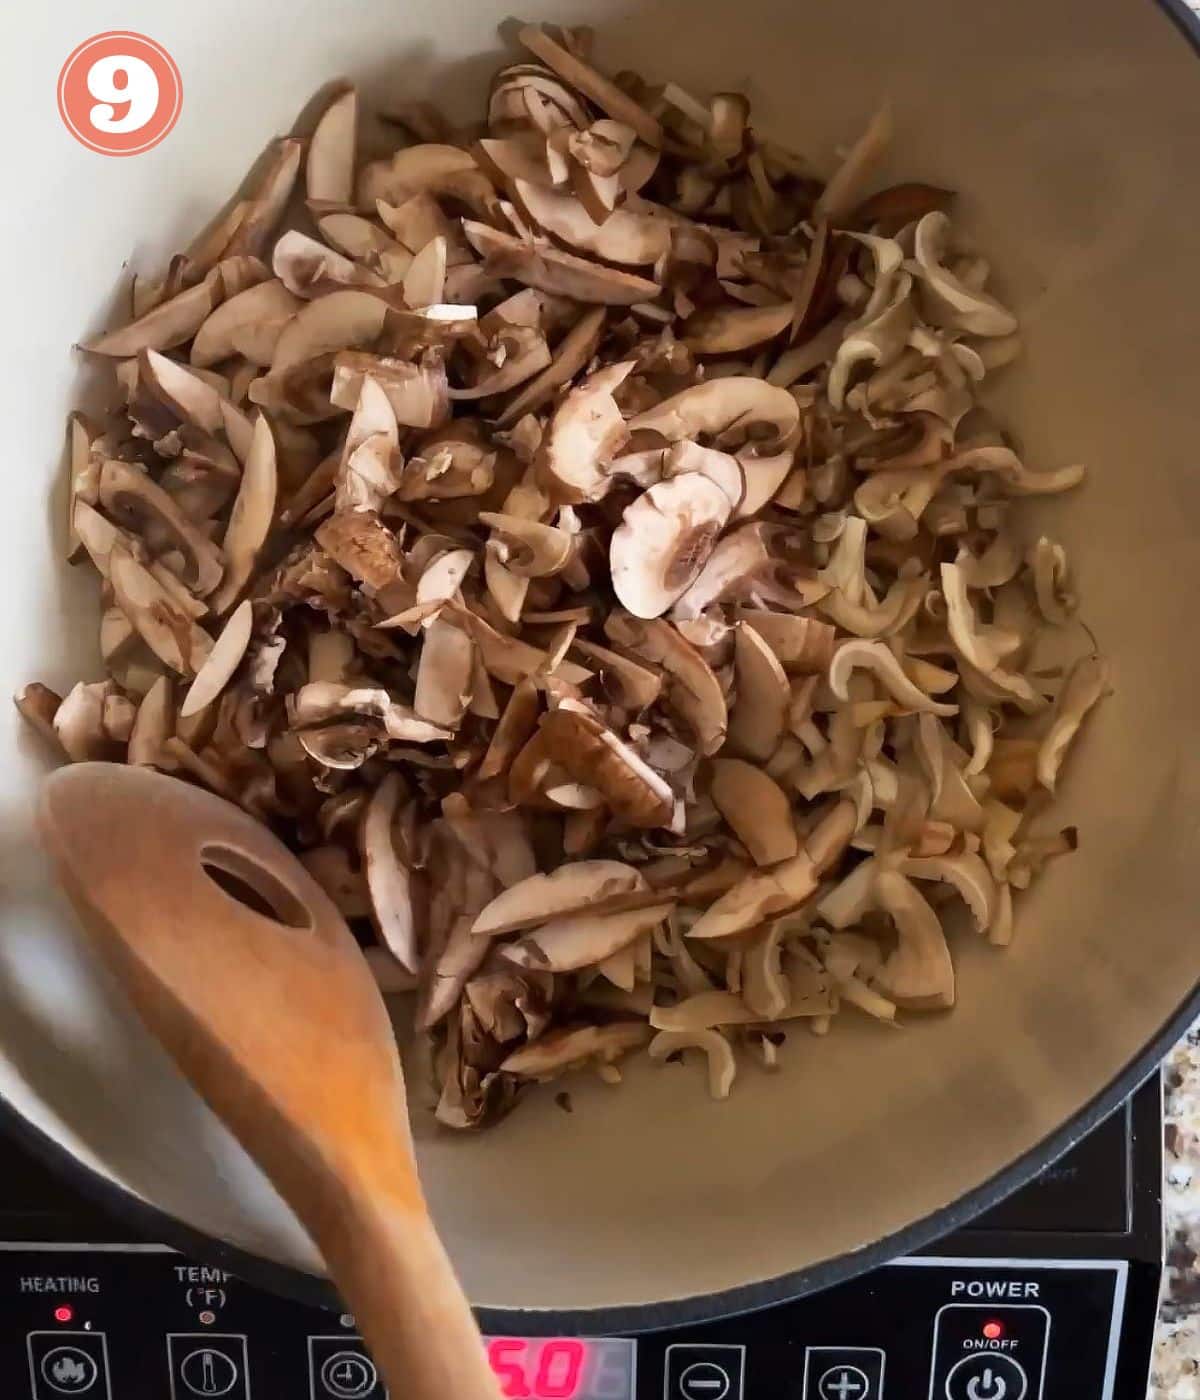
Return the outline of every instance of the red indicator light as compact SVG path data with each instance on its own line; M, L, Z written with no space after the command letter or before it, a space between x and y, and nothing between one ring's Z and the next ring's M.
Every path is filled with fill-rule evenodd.
M74 1317L73 1309L68 1305L60 1305L54 1309L54 1317L57 1322L63 1324L71 1322Z
M997 1340L1003 1337L1004 1333L1004 1328L1002 1323L996 1320L990 1320L983 1325L982 1330L983 1336L989 1340Z

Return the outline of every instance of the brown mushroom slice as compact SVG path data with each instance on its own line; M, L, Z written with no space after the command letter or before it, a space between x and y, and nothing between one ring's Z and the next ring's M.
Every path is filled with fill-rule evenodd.
M612 641L631 650L639 658L661 666L669 677L664 698L667 706L676 712L692 732L702 753L711 755L719 751L727 738L728 714L724 693L713 670L695 648L683 638L672 624L662 619L637 619L626 613L614 611L605 619L604 631Z
M872 856L858 864L835 886L821 897L816 907L818 915L831 927L839 930L851 928L859 923L872 905L874 894L874 882L879 866Z
M545 652L515 637L503 636L475 612L463 610L459 615L464 619L480 651L487 670L498 680L505 684L514 685L527 677L544 674L548 657ZM553 673L568 685L577 686L585 684L593 676L590 671L569 661L562 661Z
M689 317L682 329L682 339L696 354L724 354L738 352L770 341L787 329L792 319L793 303L785 302L760 306L727 306L698 312Z
M320 296L332 286L380 285L378 276L322 243L296 230L291 230L281 236L275 245L272 257L272 272L298 299L309 300Z
M955 855L911 858L904 861L899 872L912 879L941 881L950 884L959 894L969 910L978 930L984 933L993 925L998 909L998 893L996 884L984 860L977 853L961 852Z
M275 341L285 324L301 308L302 302L276 277L259 283L228 299L210 313L197 331L190 350L190 361L194 366L207 367L229 358L237 352L244 353L237 337L266 324L275 327ZM268 357L254 362L270 364Z
M212 647L212 640L158 579L133 558L120 543L114 543L109 554L109 574L117 604L155 655L167 666L184 676L194 675L202 666Z
M520 940L504 947L500 953L504 959L524 968L561 972L573 971L600 963L633 943L639 936L652 930L665 919L674 904L669 901L641 908L613 913L584 912L556 917L525 934Z
M648 1053L652 1060L665 1060L673 1056L681 1056L686 1049L699 1049L705 1054L708 1068L709 1093L713 1099L722 1100L729 1097L736 1075L736 1062L733 1049L728 1040L716 1029L687 1031L662 1030L657 1033L649 1044Z
M517 35L519 41L567 83L592 101L609 117L630 127L651 147L659 148L663 141L662 127L656 119L624 91L589 65L559 45L539 27L531 25L522 28Z
M1088 656L1075 663L1055 703L1050 724L1037 749L1036 768L1038 782L1050 792L1054 793L1061 764L1085 717L1104 695L1108 686L1108 666L1099 656Z
M357 203L366 209L375 209L379 200L392 205L402 205L414 194L446 195L467 206L485 218L495 205L495 191L469 152L455 146L436 143L424 143L400 149L388 158L368 163L361 168L358 176Z
M444 237L439 236L429 240L416 254L404 276L402 285L405 302L411 307L420 308L442 303L444 298L447 264L447 243Z
M503 563L508 570L521 578L540 578L556 574L565 566L574 548L573 538L569 533L556 527L510 514L484 511L478 515L478 522L492 531L494 538L504 546Z
M501 335L500 339L506 350L504 361L498 368L469 387L449 389L449 399L456 401L468 401L493 396L515 388L546 369L553 359L543 333L533 328L514 327L511 332Z
M183 422L191 423L210 434L220 433L224 428L221 393L197 374L154 350L142 351L138 358L139 387L143 386Z
M294 723L301 725L319 724L331 718L353 715L367 715L382 721L386 734L395 740L418 744L442 741L452 737L448 730L420 717L412 710L396 701L382 688L322 682L310 682L300 687L290 698L289 705Z
M611 535L610 564L613 589L621 603L635 616L645 619L660 617L696 579L731 512L730 499L724 490L701 472L686 472L651 487L626 508L621 525Z
M631 360L597 370L565 396L552 417L538 461L539 471L548 487L564 502L577 503L599 499L611 488L612 478L604 469L628 438L628 428L613 395L635 366Z
M353 771L360 768L379 751L384 742L384 736L380 733L378 725L363 721L347 721L328 725L318 729L299 732L296 737L305 754L323 767L339 771Z
M595 223L581 202L572 196L517 178L514 188L523 211L547 232L569 245L609 262L633 266L654 264L668 252L671 244L671 223L668 219L645 212L617 208L601 223Z
M145 694L138 708L127 747L126 762L139 766L152 766L168 770L175 765L163 752L164 743L174 734L176 720L172 682L168 676L160 676Z
M550 399L558 388L569 381L584 368L594 352L603 329L607 313L602 305L587 310L556 346L551 364L509 402L497 420L497 427L506 427L539 408Z
M187 584L202 596L211 595L221 582L223 571L221 554L208 537L184 516L170 495L149 476L123 461L109 460L102 466L99 482L101 502L110 513L143 529L150 527L160 536L165 535L183 558L182 572ZM86 519L77 505L76 519Z
M745 482L745 494L734 514L734 519L746 519L758 515L773 501L793 471L796 455L792 449L764 456L744 448L739 454L738 459Z
M240 664L250 641L253 625L253 610L251 602L247 599L240 604L229 617L206 659L196 675L181 705L179 713L180 718L187 718L198 713L220 696Z
M659 675L621 654L577 636L572 642L573 649L592 662L600 676L601 683L613 703L635 712L647 709L655 703L662 691L663 683Z
M36 682L24 687L14 695L15 707L27 723L54 746L56 750L61 750L61 745L55 732L53 722L55 714L63 702L62 697L48 687Z
M897 945L873 979L874 985L898 1005L915 1009L944 1009L953 1006L955 998L955 975L944 933L936 913L911 882L897 871L881 870L875 879L875 896L880 908L892 917L897 933Z
M796 854L798 845L788 799L780 787L761 769L740 759L717 757L712 764L711 797L726 822L758 866L773 865Z
M224 296L220 273L214 269L202 281L155 306L138 320L82 344L81 348L90 353L122 359L134 356L147 349L164 350L180 345L192 338Z
M739 623L735 630L736 699L729 716L728 745L731 752L761 762L768 760L777 748L785 729L791 694L785 671L765 638L745 623Z
M558 708L541 717L540 728L549 756L563 767L572 778L595 788L603 794L614 814L636 827L647 828L670 825L676 802L670 786L611 730L594 718L585 707L565 700Z
M353 198L357 127L357 93L353 87L348 87L333 98L319 120L309 142L306 170L306 194L310 205L348 205Z
M890 103L885 102L874 114L863 133L849 150L838 169L830 179L814 207L813 218L840 225L862 200L864 186L885 156L892 140L894 125Z
M500 1072L536 1079L548 1078L592 1060L609 1065L624 1054L645 1044L650 1037L650 1028L642 1021L616 1021L601 1025L568 1026L547 1032L529 1044L508 1055L500 1064Z
M298 365L338 351L372 345L381 334L389 308L384 300L365 291L345 288L306 303L286 325L278 340L271 368L273 376L294 365Z
M788 675L825 675L833 657L836 633L835 628L814 618L805 618L790 614L740 607L735 610L736 620L757 632L768 645Z
M883 642L855 639L840 644L827 671L830 688L838 700L849 701L848 685L851 674L860 668L871 672L891 696L900 704L915 711L950 717L958 713L958 705L938 703L917 688L904 672L894 653Z
M275 439L265 415L260 413L255 423L252 442L244 466L241 484L230 517L223 542L225 573L220 587L211 600L213 611L220 616L234 603L249 580L271 528L275 509L277 482Z
M115 759L120 748L105 725L105 711L108 701L117 694L114 682L107 680L93 683L77 683L57 705L51 723L51 732L68 759L74 762Z
M439 617L432 620L425 632L417 674L413 706L418 715L445 729L456 729L465 713L470 694L474 647L468 633Z
M420 965L412 895L410 871L398 853L393 836L393 830L404 789L402 777L394 772L386 776L372 795L364 812L361 833L361 853L375 927L383 944L408 972L416 973Z
M630 432L653 431L670 441L725 434L735 429L749 437L765 427L772 429L772 436L779 440L795 432L799 422L799 409L796 399L786 390L777 388L760 379L734 375L693 385L629 421Z
M464 220L463 227L467 239L484 260L484 272L495 278L508 279L580 302L622 306L654 301L662 289L653 281L546 246L536 246L476 221Z

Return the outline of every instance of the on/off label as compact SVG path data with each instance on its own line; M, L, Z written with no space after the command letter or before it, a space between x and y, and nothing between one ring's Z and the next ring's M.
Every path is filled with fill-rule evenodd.
M147 36L130 31L106 31L84 41L68 56L58 76L57 97L59 112L66 127L80 143L97 153L114 156L129 156L145 152L163 140L177 122L182 106L182 79L175 61L163 46Z

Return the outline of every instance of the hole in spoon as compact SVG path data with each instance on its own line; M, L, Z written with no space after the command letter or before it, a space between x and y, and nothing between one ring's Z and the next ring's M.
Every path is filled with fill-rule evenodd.
M253 912L288 927L299 929L310 929L314 923L306 905L275 875L240 852L227 847L207 845L200 851L200 863L205 875L228 896Z

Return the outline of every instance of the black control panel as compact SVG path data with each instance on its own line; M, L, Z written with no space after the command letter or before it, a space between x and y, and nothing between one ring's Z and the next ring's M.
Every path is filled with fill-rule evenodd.
M612 1357L603 1384L589 1386L585 1367L536 1368L505 1364L506 1389L525 1400L827 1400L1113 1400L1129 1261L933 1259L903 1260L822 1293L752 1315L637 1337L625 1369ZM90 1400L197 1400L382 1400L385 1391L350 1317L265 1295L214 1268L194 1264L171 1252L108 1250L6 1250L0 1256L5 1323L0 1332L0 1376L21 1378L3 1394L50 1400L75 1396ZM519 1359L522 1350L515 1341L504 1355Z

